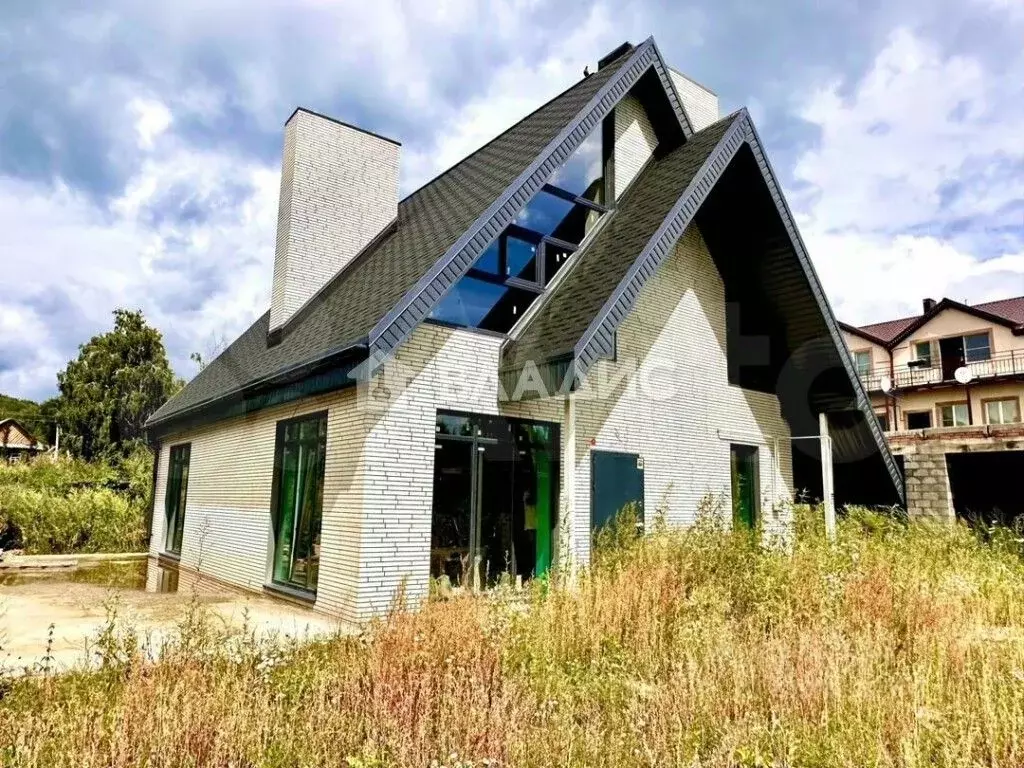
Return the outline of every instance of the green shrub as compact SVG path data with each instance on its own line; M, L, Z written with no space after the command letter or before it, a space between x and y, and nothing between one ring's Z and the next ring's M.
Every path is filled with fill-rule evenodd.
M57 554L140 551L145 545L145 509L125 496L107 488L75 488L64 494L22 486L0 486L0 526L15 534L28 554Z
M0 549L23 549L29 554L57 554L136 551L144 549L146 537L145 524L152 479L152 458L148 451L135 451L115 466L105 462L88 462L78 459L51 460L47 457L12 465L0 464Z

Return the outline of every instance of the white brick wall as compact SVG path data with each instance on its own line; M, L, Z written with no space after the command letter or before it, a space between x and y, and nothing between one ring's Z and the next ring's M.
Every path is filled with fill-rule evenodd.
M724 286L696 228L688 230L676 250L642 292L636 307L618 331L618 362L599 362L610 378L633 358L649 369L667 359L687 371L670 399L654 402L626 389L601 402L574 395L571 406L560 399L501 404L497 376L501 337L423 323L399 349L396 359L410 379L384 411L363 410L355 390L310 399L194 430L163 442L158 470L152 552L163 548L164 497L169 446L180 441L193 443L182 562L244 587L260 589L268 578L272 470L276 421L327 408L329 413L320 580L316 608L357 622L387 610L402 587L413 604L425 595L428 583L436 412L440 409L515 416L563 424L563 454L560 515L568 515L571 548L584 563L590 555L590 451L594 448L638 452L645 458L645 496L650 517L663 506L669 521L683 525L693 520L703 496L722 495L726 511L730 509L729 442L760 442L761 488L766 519L772 499L791 495L792 476L787 427L775 397L727 385ZM775 437L783 438L776 473L772 452ZM567 409L575 409L575 422L566 421Z
M412 376L406 388L398 394L385 412L371 415L366 445L366 469L358 610L362 618L386 610L392 603L403 584L407 598L414 603L425 596L428 585L436 414L439 409L514 416L559 423L562 405L558 401L500 404L497 375L502 338L471 331L423 323L397 352L396 361Z
M614 159L614 176L615 198L619 198L652 155L658 142L652 125L640 101L632 96L625 96L614 109L615 136Z
M321 560L316 609L354 618L354 597L358 581L358 548L360 536L361 476L365 421L356 408L356 392L348 390L270 409L176 435L162 443L159 459L150 553L156 555L164 550L166 476L171 445L192 443L181 564L245 588L260 591L269 580L269 562L272 552L271 501L277 421L323 410L329 411L323 509Z
M336 274L397 215L400 148L396 143L299 109L286 124L283 157L270 322L271 330L280 326Z
M670 75L694 129L698 131L717 121L720 116L718 98L715 94L677 71L670 69Z
M576 419L573 518L574 551L584 563L589 557L591 451L604 449L641 454L645 462L645 506L649 521L660 507L671 523L688 524L694 520L700 501L707 495L721 496L727 518L731 511L730 443L759 444L762 511L768 529L786 523L770 516L773 488L775 500L792 498L792 474L788 424L782 418L777 397L730 386L727 379L725 294L722 280L696 227L691 227L655 276L645 286L633 310L617 332L617 361L600 361L588 376L588 388L573 396ZM640 381L649 381L652 386L618 387L613 399L593 399L599 381L615 381L623 368L640 370ZM776 437L781 438L776 472L772 458Z

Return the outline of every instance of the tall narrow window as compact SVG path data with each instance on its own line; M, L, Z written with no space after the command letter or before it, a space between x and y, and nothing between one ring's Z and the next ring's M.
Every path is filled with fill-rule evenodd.
M913 360L917 362L920 367L931 367L931 341L924 341L922 342L915 342L913 346L914 354Z
M871 352L868 350L862 350L853 352L856 367L859 375L862 379L867 378L871 369Z
M277 423L277 434L273 500L274 550L272 577L273 583L315 593L317 584L321 542L321 523L327 423L326 412Z
M730 445L732 503L733 507L733 526L751 529L756 526L759 514L759 456L757 447L746 445Z
M181 553L186 505L190 457L190 444L171 446L165 495L165 518L166 522L165 539L165 551L180 556Z

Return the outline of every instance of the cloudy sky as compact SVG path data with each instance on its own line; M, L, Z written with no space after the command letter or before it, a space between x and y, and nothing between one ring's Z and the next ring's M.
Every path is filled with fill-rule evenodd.
M296 105L305 105L403 141L403 188L409 191L575 81L584 68L626 38L636 43L653 33L669 63L717 91L725 110L749 106L784 184L813 258L839 318L860 323L916 312L924 295L981 301L1024 292L1024 0L819 0L808 2L601 0L582 3L554 0L402 2L398 0L179 0L175 3L48 1L0 4L0 392L41 399L55 392L55 374L91 335L110 326L116 306L140 307L164 334L177 374L189 378L196 372L188 354L216 350L266 309L270 289L282 124Z

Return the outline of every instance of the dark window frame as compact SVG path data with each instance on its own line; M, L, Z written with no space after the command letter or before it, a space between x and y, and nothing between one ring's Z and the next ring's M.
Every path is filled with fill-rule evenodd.
M176 557L180 557L183 544L184 521L187 507L187 496L191 454L191 442L177 444L169 446L167 475L165 486L165 503L164 518L165 522L164 541L164 553ZM172 501L174 515L172 523Z
M319 528L310 538L319 539L322 534L323 500L326 464L328 411L322 410L279 421L276 425L273 476L271 500L271 518L272 550L267 585L268 589L294 593L311 598L316 596L319 570L319 554L316 558L316 569L311 580L308 562L304 585L291 580L282 580L276 577L276 571L281 553L280 521L283 467L285 450L288 445L286 434L288 427L305 422L323 422L322 433L318 427L316 439L320 452L318 487L315 494L316 512ZM289 566L294 569L295 549L293 536L289 556ZM304 442L300 436L296 443L300 445Z

